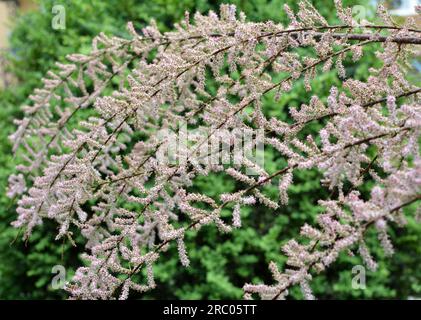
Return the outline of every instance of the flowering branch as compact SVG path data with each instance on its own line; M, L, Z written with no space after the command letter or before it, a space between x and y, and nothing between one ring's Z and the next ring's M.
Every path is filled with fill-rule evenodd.
M172 243L177 244L181 265L188 266L189 260L183 239L187 230L197 230L212 223L223 233L241 227L241 208L259 203L273 210L288 205L288 188L293 182L294 170L315 169L323 173L322 186L338 192L338 200L320 201L328 210L317 218L321 230L305 225L301 232L311 240L307 246L291 240L284 249L294 269L280 273L274 263L270 266L277 285L245 285L246 297L258 292L262 298L285 298L289 286L299 283L306 298L312 298L310 269L321 271L335 260L339 252L358 243L360 254L371 268L375 265L362 238L365 228L374 223L378 231L380 242L387 252L391 252L385 223L404 219L395 212L419 198L421 169L418 142L421 130L421 91L406 78L407 63L415 46L421 44L421 32L410 18L401 26L394 25L383 8L378 8L383 25L359 24L353 20L351 12L335 0L341 25L330 25L307 1L303 1L297 14L285 7L291 22L286 27L272 22L258 23L247 22L243 13L237 15L234 5L222 5L220 14L194 15L193 24L188 15L173 31L162 34L154 24L141 30L140 35L129 22L130 40L100 35L94 39L92 54L69 56L69 65L60 65L58 74L50 72L44 82L44 88L35 92L22 120L17 120L18 130L11 136L18 159L17 173L9 178L8 196L18 199L16 227L25 228L25 238L29 237L33 229L45 219L52 219L60 225L56 239L66 237L72 241L73 233L80 233L86 240L83 257L87 264L78 269L67 289L74 299L93 299L128 298L131 290L143 292L154 288L153 265ZM288 123L267 115L261 101L274 92L275 100L301 83L309 93L319 74L329 72L334 67L340 79L338 87L332 87L326 102L314 93L300 108L290 107ZM267 172L262 164L246 154L237 154L239 130L254 138L264 133L262 141L247 141L256 150L259 144L274 149L277 156L287 162L286 166L272 173ZM243 186L232 193L223 193L214 199L204 194L191 192L197 178L219 172ZM357 63L363 54L363 47L378 43L377 59L383 62L379 68L370 68L366 82L348 77L343 62ZM363 200L358 192L366 177L376 182L369 199ZM279 182L279 199L272 199L265 194L265 185ZM302 129L317 120L323 128L301 139ZM147 275L145 284L135 282L144 267ZM232 210L231 222L221 215L223 210ZM344 195L343 184L351 184L353 190ZM370 158L368 148L376 150L376 157ZM84 120L75 124L76 114ZM217 162L225 157L235 161ZM177 138L172 140L172 134L178 130ZM217 141L217 148L208 150Z

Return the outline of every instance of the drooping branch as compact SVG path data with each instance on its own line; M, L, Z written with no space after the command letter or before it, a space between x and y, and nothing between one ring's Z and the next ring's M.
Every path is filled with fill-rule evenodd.
M371 264L362 238L355 237L360 221L370 221L359 208L363 207L382 219L389 218L388 213L379 211L393 202L403 204L419 191L421 182L417 180L419 156L418 141L421 120L420 90L408 81L403 67L414 46L421 43L420 31L408 21L402 26L393 25L381 12L385 25L357 25L348 11L336 2L341 25L331 25L305 0L296 15L287 7L290 25L246 22L242 14L238 20L233 6L223 4L220 14L196 15L192 24L188 18L173 32L161 34L155 26L146 27L139 36L130 23L128 27L134 39L128 40L101 36L97 39L106 47L103 56L95 43L93 54L86 56L77 55L72 58L78 67L62 67L67 72L63 81L54 76L34 99L13 139L23 145L24 163L18 166L22 173L11 177L8 194L18 197L18 218L13 225L26 228L26 237L44 219L52 219L60 225L57 240L79 231L86 239L85 259L89 264L79 268L68 289L74 298L127 298L130 290L145 291L155 287L152 266L173 242L177 244L181 263L188 267L189 262L183 239L186 232L212 223L223 233L241 226L241 208L259 203L271 209L288 204L288 188L297 169L317 169L323 174L322 185L338 191L338 201L328 202L328 215L320 215L321 231L305 228L305 232L315 235L313 251L292 242L286 249L292 263L310 265L296 258L295 251L312 260L317 245L327 242L335 248L323 261L327 265L336 258L331 255L345 242L361 241L361 251ZM237 129L250 134L264 133L262 145L272 148L276 156L286 161L286 166L270 174L262 164L245 154L236 154ZM265 113L262 103L273 93L277 99L302 81L306 90L313 93L307 104L289 108L289 123ZM214 198L193 191L197 177L221 172L243 186L232 193L223 193ZM376 57L383 62L377 69L370 69L365 82L348 77L343 63L351 52L353 64L363 56L363 48L378 43ZM326 102L312 90L312 82L334 66L339 74L338 87L332 87ZM361 176L368 176L376 182L371 199L364 202L356 192L364 180ZM299 283L309 298L309 270L301 268L291 283ZM279 201L265 195L265 186L279 180ZM319 120L322 129L304 138L300 137L308 124ZM285 297L284 291L277 295L279 287L261 286L263 296ZM147 272L147 284L138 284L134 279L145 266ZM212 158L222 159L226 155L235 162L212 163ZM345 197L343 185L349 182L354 190ZM228 222L222 211L232 208L232 221ZM339 216L349 223L341 227L332 219ZM174 150L178 162L172 163L167 151ZM388 238L383 226L379 232L385 245ZM348 215L337 208L344 205L351 207ZM286 277L275 272L280 287ZM116 76L122 81L118 89L113 83ZM219 147L209 152L208 147L216 141ZM373 159L368 152L369 147L377 151ZM67 97L69 105L55 102ZM92 92L86 90L90 81L94 83ZM257 148L258 141L251 141L251 146ZM85 120L73 125L79 116ZM173 223L181 218L184 223Z

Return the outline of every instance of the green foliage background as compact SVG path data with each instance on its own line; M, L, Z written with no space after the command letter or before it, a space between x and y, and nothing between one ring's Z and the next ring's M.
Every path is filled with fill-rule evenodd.
M5 196L8 175L14 172L13 157L7 136L14 131L13 119L22 116L19 106L25 103L32 90L40 85L40 78L53 66L55 61L64 61L65 54L88 51L92 37L101 32L122 36L126 35L125 28L126 21L133 21L137 27L145 26L153 17L162 30L169 30L173 22L182 19L185 10L206 12L211 9L217 11L221 1L187 0L90 0L55 1L43 0L39 2L39 10L19 15L15 20L10 39L12 51L9 55L10 71L17 79L17 84L0 91L0 268L0 299L44 299L65 298L65 292L51 289L52 267L58 264L66 266L68 279L80 263L79 256L82 246L74 248L68 244L55 241L54 236L56 226L48 222L38 228L26 245L21 241L17 231L9 225L15 218L15 204ZM295 184L290 189L290 204L273 212L266 211L264 207L243 210L243 227L228 235L222 235L213 227L206 227L198 233L188 234L186 242L192 265L187 269L180 266L175 248L164 254L155 268L158 288L142 297L153 299L200 299L241 298L242 292L241 287L246 282L271 281L267 266L272 259L282 266L285 262L280 250L282 243L297 235L300 226L305 222L313 222L316 214L322 210L317 204L317 199L327 197L326 191L320 188L320 173L313 171L302 171L294 175ZM421 227L410 218L408 227L403 230L398 229L392 230L397 253L392 259L386 259L376 244L375 234L371 235L369 242L379 263L379 270L375 273L367 273L367 290L355 290L351 289L352 265L361 263L360 258L344 256L327 273L316 278L312 285L317 297L324 299L379 298L404 298L421 295ZM262 0L246 1L230 1L247 14L249 20L286 22L286 15L281 8L285 2L296 8L296 0ZM283 95L281 100L275 103L272 96L268 95L264 101L264 108L269 115L286 119L287 106L307 102L310 96L299 83L291 93ZM215 175L198 181L198 189L211 196L216 196L223 191L234 189L235 185ZM358 65L347 65L347 74L363 80L367 75L367 68L376 63L371 47ZM338 82L335 72L322 74L313 84L313 91L322 97L326 97L331 86ZM57 3L66 7L66 30L55 30L51 29L52 7ZM335 21L333 1L325 0L312 2L331 22ZM271 150L266 150L266 169L271 172L284 165L283 160L275 157ZM349 5L362 4L369 10L365 1L345 1ZM269 186L269 191L276 198L277 186ZM292 291L293 298L301 298L299 291ZM317 130L320 124L315 124L309 130Z

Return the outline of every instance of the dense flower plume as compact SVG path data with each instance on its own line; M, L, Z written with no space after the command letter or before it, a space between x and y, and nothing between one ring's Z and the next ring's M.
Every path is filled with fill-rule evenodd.
M10 176L8 195L17 199L17 218L13 225L24 230L25 238L45 219L53 219L59 226L56 239L65 238L73 242L76 233L86 238L85 261L66 288L74 299L127 299L132 291L144 292L155 287L153 265L171 245L177 246L181 264L189 267L188 251L183 240L187 230L197 230L212 223L223 233L241 227L241 208L259 203L271 210L288 205L288 188L294 181L294 170L318 168L323 174L322 186L331 190L331 198L319 200L325 211L317 217L317 226L304 225L301 230L303 242L293 238L282 248L288 259L288 269L280 271L275 263L270 264L275 284L248 284L244 286L245 298L284 299L291 286L299 285L306 299L312 299L311 278L331 265L342 251L358 253L370 269L375 270L376 264L364 240L366 229L373 227L386 254L393 254L393 248L387 233L389 223L406 224L402 208L421 199L421 160L419 146L421 127L421 89L410 83L405 76L411 66L409 62L421 40L421 32L410 18L401 26L396 25L381 5L377 11L384 24L354 21L350 9L335 1L340 25L331 25L305 0L297 13L285 6L291 24L284 26L272 22L252 23L232 5L222 5L220 13L187 15L174 31L161 34L154 23L138 32L129 22L130 40L102 35L94 38L91 53L70 55L68 64L57 64L58 70L49 72L42 88L34 92L15 133L11 136L18 163L16 175ZM276 100L302 81L311 98L307 104L289 108L290 121L286 122L269 116L262 106L262 97L273 92ZM270 173L252 156L233 154L239 130L253 137L263 137L259 143L251 139L251 149L256 150L259 144L272 148L287 162L286 167ZM238 182L243 188L214 198L194 192L195 178L217 173ZM348 77L343 63L358 63L367 45L379 48L376 54L381 66L369 69L366 83ZM312 80L334 67L341 80L325 101L312 92ZM189 143L177 143L162 136L162 131L178 133L179 142L184 133L195 132ZM324 125L317 135L302 135L303 129L316 120ZM216 137L223 137L224 147L208 154L209 141ZM270 198L265 192L265 186L272 183L279 185L279 199ZM362 197L358 189L368 181L375 182L369 199ZM166 161L169 151L173 150L175 161ZM235 157L235 161L220 161L223 156Z

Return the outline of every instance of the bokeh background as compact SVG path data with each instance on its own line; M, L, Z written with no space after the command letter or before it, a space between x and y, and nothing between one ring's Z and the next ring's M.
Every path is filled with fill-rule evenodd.
M137 28L147 25L153 17L162 31L170 30L173 23L183 18L185 11L196 12L218 11L219 5L225 1L185 0L71 0L49 0L29 1L0 1L0 299L59 299L67 297L64 291L52 289L51 282L53 265L66 266L66 277L70 278L80 264L79 255L83 248L83 240L79 238L77 247L53 239L57 226L48 222L38 228L27 243L20 240L10 224L15 218L15 203L5 196L8 176L14 172L13 154L7 138L14 130L13 119L22 117L20 107L28 102L28 95L41 84L40 79L58 61L65 61L65 54L89 51L92 38L101 31L109 35L128 36L125 27L127 21L133 21ZM280 250L282 244L298 234L300 226L306 222L312 223L317 213L323 209L317 205L317 200L327 196L327 191L320 188L320 173L313 171L301 171L294 176L295 184L290 189L290 204L273 212L266 211L264 207L256 207L244 213L243 227L227 235L220 234L215 227L205 227L197 234L187 234L186 243L192 265L187 269L181 267L174 247L155 266L157 288L141 297L151 299L239 299L242 295L241 288L245 282L270 282L268 263L272 260L282 266L285 262ZM374 298L407 299L421 296L421 226L410 217L406 229L392 229L392 239L396 247L396 253L391 259L385 258L377 245L376 234L370 234L368 242L380 265L376 273L367 272L366 290L354 290L351 286L353 264L362 264L359 258L345 255L325 274L317 277L311 286L320 299L370 299ZM247 16L249 20L287 22L282 6L286 3L296 10L297 0L232 0ZM264 109L272 116L285 119L288 105L298 106L309 100L310 96L300 82L292 92L283 95L278 103L269 94L264 100ZM373 53L376 46L365 48L365 55L358 65L350 63L346 65L347 75L362 80L366 79L368 66L378 65ZM206 194L215 196L224 191L233 190L235 185L217 177L200 180L198 187ZM331 86L340 83L333 71L321 75L313 83L313 91L325 100ZM396 21L414 13L413 7L419 0L387 1L388 8L395 9ZM344 1L345 5L356 6L355 14L365 14L367 19L374 18L375 1ZM50 26L53 16L52 7L58 4L65 6L66 26L64 30L55 30ZM337 22L333 0L310 1L332 23ZM265 166L268 171L273 172L285 163L267 150ZM420 86L420 61L414 58L414 70L408 76ZM314 132L321 127L316 122L305 134ZM299 290L291 292L293 298L302 298ZM277 187L273 185L272 196L276 197ZM415 208L407 208L409 215Z

